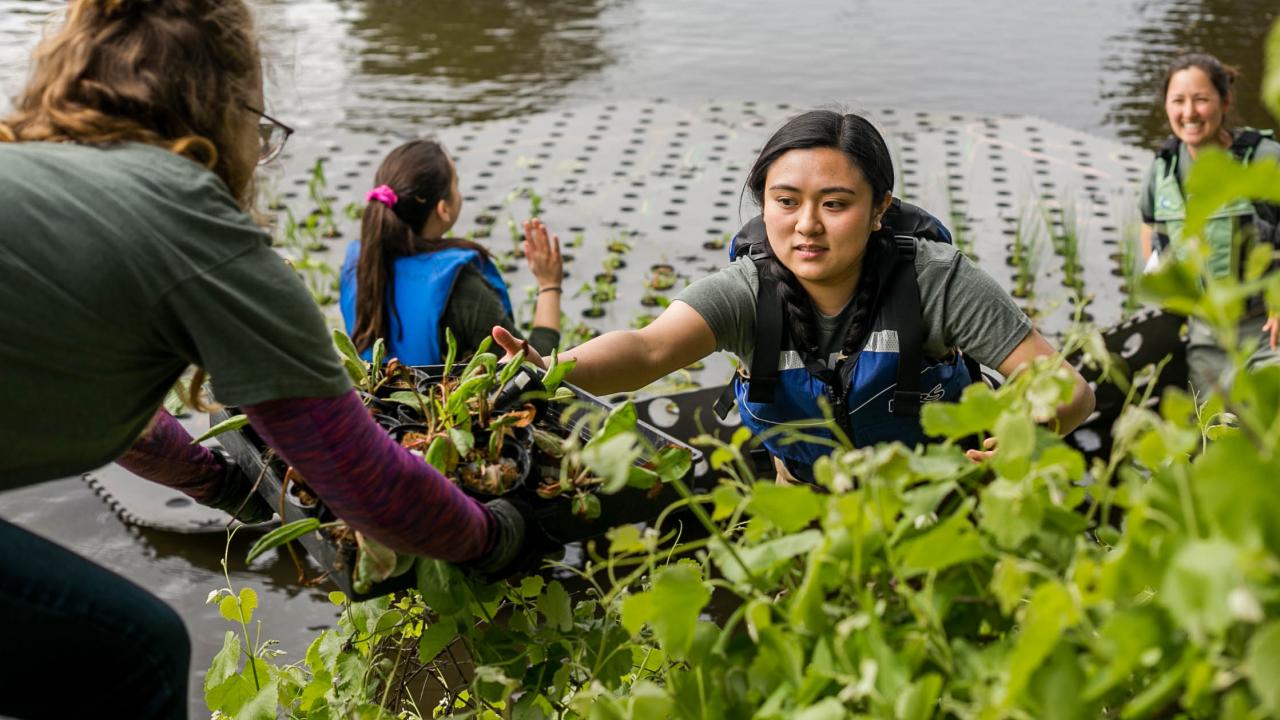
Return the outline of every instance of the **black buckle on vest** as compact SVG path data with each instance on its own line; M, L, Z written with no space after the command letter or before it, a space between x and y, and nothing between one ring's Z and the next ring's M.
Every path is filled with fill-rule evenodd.
M896 416L918 416L922 408L921 393L917 392L896 390L889 402L889 409L890 413Z

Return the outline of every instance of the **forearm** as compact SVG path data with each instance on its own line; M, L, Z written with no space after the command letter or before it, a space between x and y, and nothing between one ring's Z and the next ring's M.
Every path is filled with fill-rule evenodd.
M560 355L562 359L571 358L577 361L566 380L594 394L601 395L636 390L663 376L669 371L657 366L650 357L651 348L638 330L618 330L603 334Z
M534 328L547 328L558 332L561 328L561 300L562 292L557 289L543 292L541 288L536 301L533 323Z
M1068 402L1058 407L1053 427L1059 435L1065 436L1080 426L1093 413L1095 406L1095 394L1081 375L1071 366L1067 365L1075 380L1072 397Z
M216 494L225 470L210 450L202 445L192 444L193 439L176 419L162 407L157 410L151 424L135 444L115 461L120 465L136 475L183 492L198 502L206 502Z
M267 402L243 408L255 430L305 481L336 515L356 530L400 552L425 555L452 561L471 560L488 551L492 521L488 512L420 458L400 447L371 418L354 391L334 398L285 399Z

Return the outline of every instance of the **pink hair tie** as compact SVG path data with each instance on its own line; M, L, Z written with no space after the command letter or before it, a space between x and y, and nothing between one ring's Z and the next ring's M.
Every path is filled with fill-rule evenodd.
M394 208L398 201L398 197L394 191L389 185L382 184L367 192L365 198L367 203L375 200L380 202L389 208Z

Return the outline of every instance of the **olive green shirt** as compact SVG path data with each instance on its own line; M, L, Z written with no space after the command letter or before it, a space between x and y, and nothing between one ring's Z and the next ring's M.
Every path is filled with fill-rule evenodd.
M142 144L123 144L106 149L66 143L0 143L0 489L76 474L110 462L135 441L179 375L191 364L207 369L220 402L241 405L282 398L335 396L350 388L321 315L302 282L269 246L269 238L238 206L221 180L203 167L163 149Z
M496 325L503 327L519 339L523 339L523 335L515 326L514 320L506 311L497 292L474 265L468 264L462 266L449 297L441 323L441 334L447 326L456 338L460 349L469 354L491 335L492 328ZM556 330L536 325L531 330L528 338L530 345L542 355L549 357L560 341L560 333ZM446 346L442 336L441 347Z
M1154 160L1149 166L1144 177L1139 203L1139 207L1143 222L1150 225L1155 223L1155 174L1159 163ZM1257 146L1250 162L1255 162L1260 159L1269 158L1280 161L1280 142L1265 137ZM1193 162L1185 143L1178 143L1179 155L1176 169L1180 185L1184 185ZM1240 134L1241 129L1237 128L1231 131L1233 140Z
M938 360L957 348L987 367L996 368L1027 335L1033 325L999 284L950 244L926 241L917 243L915 266L920 292L924 330L923 355ZM689 305L702 316L716 336L716 349L733 353L749 368L755 343L756 299L759 282L758 268L750 258L744 255L724 269L691 283L675 299ZM852 302L833 317L817 313L820 353L830 361L840 351L855 309Z

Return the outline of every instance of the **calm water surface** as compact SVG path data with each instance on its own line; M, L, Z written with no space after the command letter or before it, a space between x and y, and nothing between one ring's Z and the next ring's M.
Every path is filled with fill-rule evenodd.
M262 0L254 3L269 62L269 104L281 118L307 133L415 133L467 121L509 117L618 98L739 99L789 102L797 106L833 104L995 114L1028 114L1148 147L1168 133L1155 99L1165 62L1178 49L1203 48L1244 69L1235 107L1244 123L1272 126L1258 100L1264 35L1279 10L1275 0L1021 0L907 0L891 3L856 0L822 0L785 4L760 0L573 0L430 2L419 0ZM0 516L54 539L144 584L180 609L196 641L194 668L202 672L227 627L203 601L207 591L221 584L222 537L196 539L127 529L78 479L0 494ZM317 592L298 589L286 562L245 570L233 563L234 578L262 591L266 632L298 654L315 627L333 620L333 611ZM0 0L0 113L24 82L27 58L49 14L65 5L51 0ZM193 717L203 712L197 675L193 680Z

